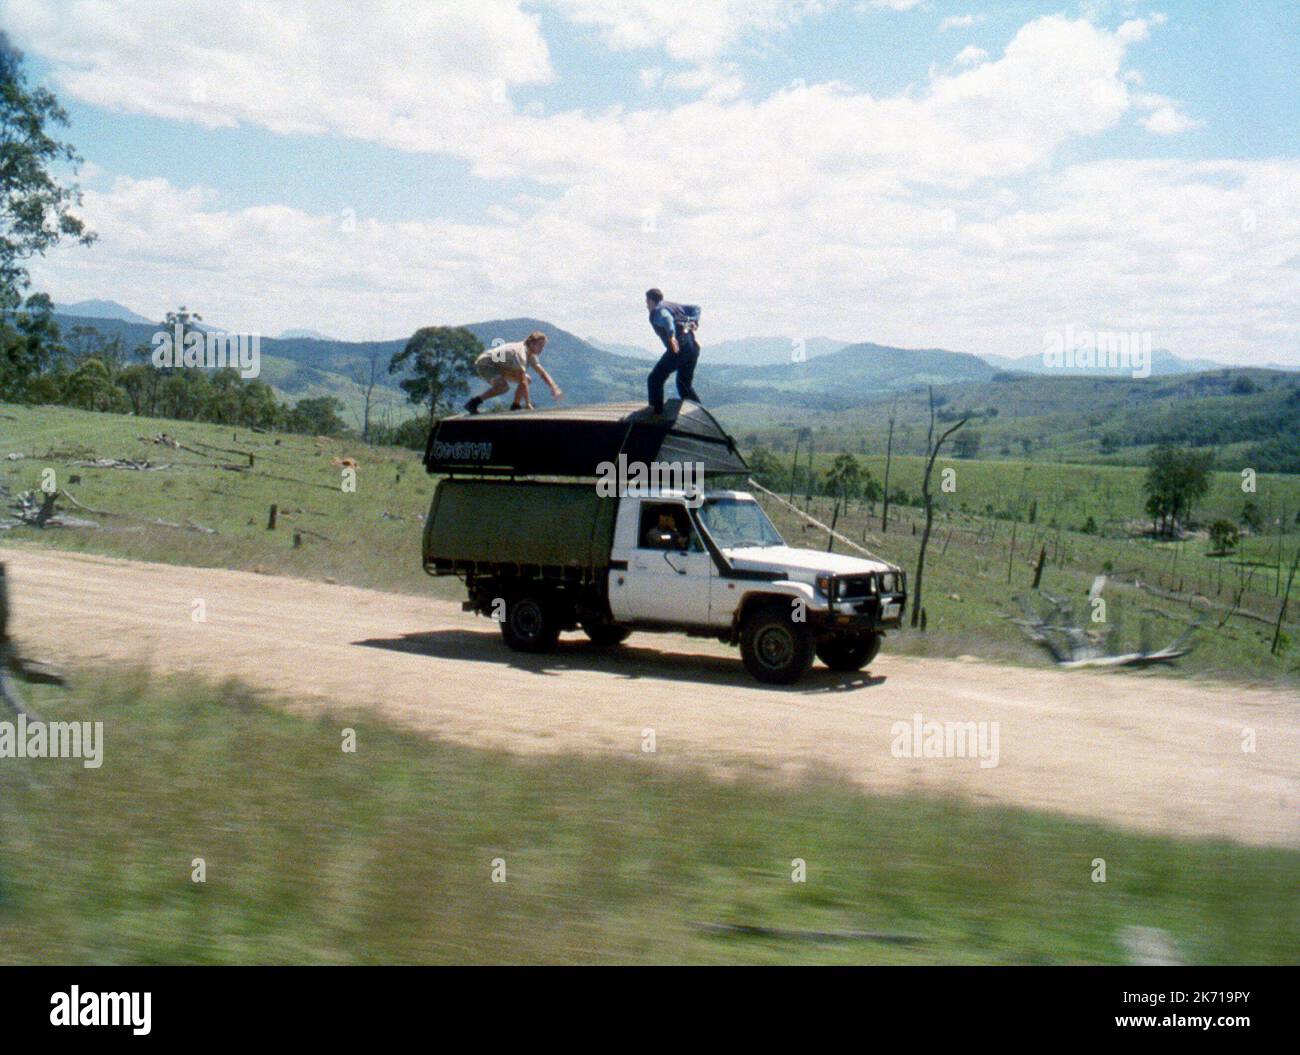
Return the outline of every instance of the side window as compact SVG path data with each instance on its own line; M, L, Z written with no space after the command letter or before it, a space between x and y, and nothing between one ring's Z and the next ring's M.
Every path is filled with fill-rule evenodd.
M669 550L684 550L690 548L698 548L686 509L679 503L666 503L644 502L641 508L640 531L638 537L638 547L644 549Z

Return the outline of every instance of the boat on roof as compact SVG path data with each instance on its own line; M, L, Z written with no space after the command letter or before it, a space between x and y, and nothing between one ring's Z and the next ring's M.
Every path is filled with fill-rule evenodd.
M749 468L734 442L708 410L693 401L670 400L662 416L654 415L643 403L617 403L456 416L440 420L430 432L423 461L428 473L526 476L597 476L602 463L617 463L620 454L629 462L701 463L706 476L748 474Z

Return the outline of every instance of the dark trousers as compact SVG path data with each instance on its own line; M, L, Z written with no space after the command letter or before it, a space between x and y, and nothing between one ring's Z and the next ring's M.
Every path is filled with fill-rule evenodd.
M664 386L669 375L676 372L676 385L680 399L701 402L693 387L693 378L699 356L700 350L693 333L677 333L679 352L675 355L670 348L666 350L651 372L647 381L649 404L656 413L662 413L664 405Z

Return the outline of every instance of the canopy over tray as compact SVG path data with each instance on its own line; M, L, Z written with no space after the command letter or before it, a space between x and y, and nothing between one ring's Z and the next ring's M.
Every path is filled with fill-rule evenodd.
M596 476L601 462L617 463L620 453L630 462L659 462L702 463L705 476L749 473L749 467L719 423L706 409L694 402L672 400L666 405L664 417L656 417L641 403L613 403L553 409L456 416L438 421L427 442L424 462L427 472L497 475Z

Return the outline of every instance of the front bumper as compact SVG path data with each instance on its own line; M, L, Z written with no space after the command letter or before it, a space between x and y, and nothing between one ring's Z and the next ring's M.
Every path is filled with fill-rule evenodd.
M827 610L821 612L819 621L824 627L842 629L847 631L897 628L901 626L906 607L906 578L904 572L896 569L889 572L855 576L835 576L830 579Z

